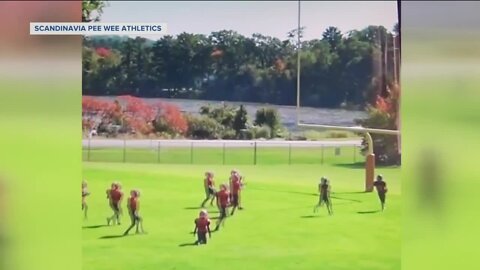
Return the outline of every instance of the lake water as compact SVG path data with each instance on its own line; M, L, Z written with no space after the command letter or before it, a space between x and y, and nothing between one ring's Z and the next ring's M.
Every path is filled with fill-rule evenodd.
M365 118L367 115L365 111L354 111L339 109L329 109L304 107L300 109L299 120L304 123L313 124L317 124L337 126L355 126L354 120ZM297 115L295 106L284 106L255 103L225 102L226 104L238 106L243 103L249 115L249 119L253 120L255 116L255 112L260 108L267 106L273 106L277 109L281 117L282 124L290 131L297 131L296 121ZM202 106L207 104L216 105L221 104L221 102L215 101L180 99L147 98L143 98L147 103L166 102L177 105L182 111L194 114L198 114L199 110ZM97 98L108 100L113 100L115 97L102 96Z

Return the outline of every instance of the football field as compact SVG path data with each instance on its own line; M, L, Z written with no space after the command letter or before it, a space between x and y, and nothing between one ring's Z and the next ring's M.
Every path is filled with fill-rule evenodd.
M88 183L91 194L87 199L89 207L89 218L83 224L83 266L84 270L135 269L228 269L232 270L281 269L383 269L400 269L401 235L400 227L401 209L400 168L380 168L375 172L383 174L389 188L386 210L382 214L376 193L364 193L364 172L363 166L326 164L322 165L243 165L234 167L246 178L242 202L244 209L227 218L225 226L213 233L207 245L195 246L194 221L200 210L200 203L204 199L203 178L205 170L214 171L216 186L227 181L232 165L184 165L84 162L83 174ZM141 214L147 234L139 235L121 236L130 223L126 210L126 197L123 204L124 214L121 226L106 226L106 217L112 215L105 192L113 180L120 181L126 196L133 187L141 190ZM321 176L326 176L331 180L334 216L329 216L324 206L317 213L313 213L313 207L318 201L317 185ZM210 205L208 209L214 229L218 210Z

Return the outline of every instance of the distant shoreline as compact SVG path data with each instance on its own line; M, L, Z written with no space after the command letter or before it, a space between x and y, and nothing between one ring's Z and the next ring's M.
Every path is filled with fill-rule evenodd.
M367 113L364 111L340 109L305 107L300 107L300 120L306 122L316 124L339 126L355 126L355 119L361 119L367 117ZM282 125L284 126L291 132L299 131L297 124L297 115L296 106L246 102L224 101L225 104L230 105L238 105L243 104L247 111L250 119L254 119L256 110L262 107L270 106L277 108L281 118ZM214 106L222 104L222 101L203 100L191 99L157 98L143 98L147 103L160 102L167 102L177 105L182 112L198 115L200 107L209 104ZM118 96L90 96L103 100L113 100Z

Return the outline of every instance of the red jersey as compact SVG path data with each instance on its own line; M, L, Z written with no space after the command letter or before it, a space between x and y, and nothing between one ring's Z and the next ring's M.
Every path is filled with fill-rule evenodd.
M232 182L232 194L238 194L239 190L240 192L241 187L241 183L239 179L238 178L234 178Z
M231 179L232 183L234 181L239 181L240 179L238 175L236 174L232 176Z
M214 182L211 178L207 178L207 187L212 188L214 187Z
M198 218L194 220L196 221L195 222L196 226L198 232L203 233L204 233L208 232L208 228L210 224L210 220L207 218Z
M110 198L112 201L112 202L116 203L120 201L123 195L123 193L119 190L110 190L110 195L109 193Z
M129 207L131 211L136 211L138 206L138 199L135 197L130 197L129 200Z
M227 191L222 190L218 192L217 193L217 199L221 207L227 207L229 203L229 192Z

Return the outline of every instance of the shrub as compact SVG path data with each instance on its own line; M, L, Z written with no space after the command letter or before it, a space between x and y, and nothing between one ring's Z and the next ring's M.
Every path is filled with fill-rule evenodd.
M255 130L251 128L246 130L245 130L243 134L244 136L243 138L247 140L251 140L255 138Z
M156 132L167 132L173 135L179 135L177 134L183 135L187 132L188 128L188 123L184 116L178 107L172 104L161 102L163 103L158 103L154 105L157 111L157 116L153 122Z
M226 104L222 104L222 105L216 107L212 107L209 105L200 107L200 114L204 116L207 116L213 119L218 123L222 125L226 128L233 128L234 118L235 118L236 110L235 108Z
M325 137L325 133L324 132L320 132L315 130L307 130L306 132L305 130L303 137L305 137L307 141L308 140L315 141L323 139Z
M277 130L277 131L274 137L277 138L289 138L290 136L290 131L282 126L280 126Z
M276 136L279 131L281 127L280 121L280 117L278 112L277 109L270 107L266 108L261 108L257 110L255 118L254 124L258 126L268 126L270 129L270 137L267 138L272 138Z
M307 137L303 135L297 135L299 134L292 136L292 140L299 141L306 141L307 139Z
M186 117L188 126L187 136L196 139L219 139L224 129L220 124L213 119L206 116L196 116L190 115Z
M247 129L246 128L247 120L248 120L247 116L247 112L243 105L240 105L239 109L236 112L234 117L233 124L232 126L235 132L237 137L241 136L240 135L241 130Z
M168 133L170 132L170 128L168 124L164 118L160 116L153 121L153 125L155 129L156 132L161 133Z
M160 132L167 132L173 135L181 135L185 134L188 128L187 121L177 106L167 103L149 104L143 99L126 95L128 96L120 96L114 101L103 101L97 98L90 97L86 96L82 98L82 106L83 126L86 128L92 128L92 121L98 119L104 124L97 133L105 133L109 136L115 136L119 133L129 133L150 136ZM120 130L114 132L109 130L105 125L110 124L117 126L121 126Z
M261 126L257 128L256 127L255 134L255 138L261 138L268 139L272 137L272 131L269 126Z
M158 136L163 139L171 139L173 138L172 134L170 134L166 132L160 132L156 134L158 135L156 136Z
M224 130L222 135L222 139L233 139L237 138L237 134L235 130L231 129L227 129L225 130Z
M97 133L101 134L102 133L108 133L107 124L108 123L102 122L97 126Z
M329 132L326 137L329 138L348 138L348 133L344 132Z

